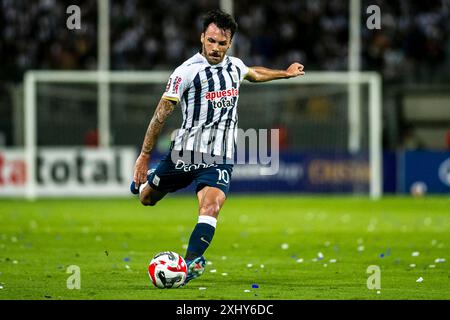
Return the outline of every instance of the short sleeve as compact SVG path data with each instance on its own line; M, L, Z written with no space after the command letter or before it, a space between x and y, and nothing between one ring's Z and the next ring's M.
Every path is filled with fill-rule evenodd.
M162 97L165 99L177 102L178 103L181 99L184 92L190 83L189 74L186 67L180 66L172 73L169 79Z
M241 59L234 57L233 58L233 63L238 69L239 67L240 73L240 81L242 82L245 77L249 71L249 67L245 65L243 61Z

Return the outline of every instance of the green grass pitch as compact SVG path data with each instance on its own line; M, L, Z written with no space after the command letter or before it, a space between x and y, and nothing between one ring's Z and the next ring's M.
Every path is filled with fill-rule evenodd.
M26 201L18 200L0 200L0 299L250 299L255 300L302 299L450 299L449 247L450 243L450 201L449 197L401 198L386 198L380 201L349 197L269 196L238 196L232 194L223 207L214 239L205 256L211 262L203 276L178 289L163 290L153 287L147 273L148 263L154 254L161 251L172 250L184 255L190 233L197 220L197 201L195 196L169 196L154 207L144 207L135 199L78 199ZM81 273L81 289L67 289L67 268L71 265L79 266ZM381 283L380 291L367 289L367 268L372 265L379 266ZM251 288L256 283L260 288Z

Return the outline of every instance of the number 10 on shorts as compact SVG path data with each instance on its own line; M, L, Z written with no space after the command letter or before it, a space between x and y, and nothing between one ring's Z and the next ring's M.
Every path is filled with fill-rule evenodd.
M216 169L218 173L218 179L217 183L221 184L228 185L229 181L229 172L228 174L227 170Z

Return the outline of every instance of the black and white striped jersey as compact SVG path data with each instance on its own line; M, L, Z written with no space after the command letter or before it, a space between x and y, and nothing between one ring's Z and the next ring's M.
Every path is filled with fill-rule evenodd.
M248 67L237 57L225 56L222 62L216 65L209 64L205 57L198 53L176 68L170 77L162 98L179 102L182 109L183 117L182 125L172 139L173 150L185 150L232 158L234 154L237 132L237 107L240 85L248 71Z

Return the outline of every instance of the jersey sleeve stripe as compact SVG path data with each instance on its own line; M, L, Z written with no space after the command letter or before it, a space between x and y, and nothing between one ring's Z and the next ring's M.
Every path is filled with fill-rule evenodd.
M164 95L161 97L166 100L172 101L178 103L180 100L176 97L171 97Z

